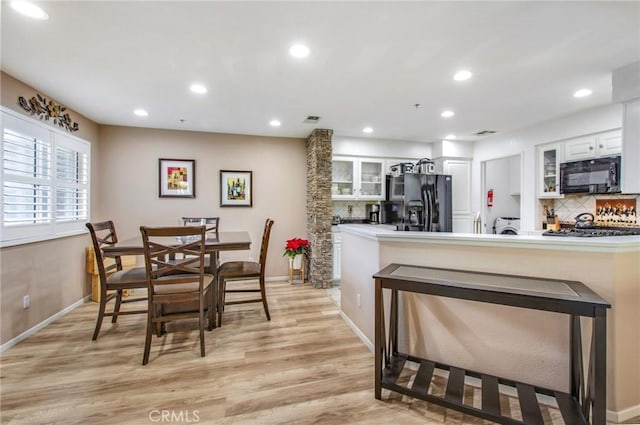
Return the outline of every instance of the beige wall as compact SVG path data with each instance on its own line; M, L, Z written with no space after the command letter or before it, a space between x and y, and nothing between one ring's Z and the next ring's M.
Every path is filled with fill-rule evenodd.
M87 283L85 275L85 247L89 242L87 235L76 236L0 249L0 343L3 344L62 310L90 293L90 287ZM51 100L46 93L39 92L5 73L0 73L0 89L2 106L29 116L18 104L18 97L23 96L28 99L38 93ZM88 140L92 146L92 168L98 163L98 157L95 153L98 139L98 125L75 111L69 110L72 121L78 122L80 130L72 135ZM31 305L30 309L23 309L22 300L24 295L30 295ZM95 194L96 182L92 179L92 189ZM95 201L91 208L95 210Z
M221 230L228 231L248 230L253 242L250 250L221 254L222 260L258 258L263 227L267 217L274 219L267 265L267 276L287 276L288 264L282 255L286 238L305 237L306 216L305 212L306 192L306 148L304 139L278 138L109 126L100 128L100 169L93 177L98 180L98 214L92 216L93 220L112 219L116 224L120 239L138 236L140 225L158 225L177 224L181 216L221 216ZM158 158L196 159L196 198L158 198ZM220 170L249 170L253 172L253 207L220 207Z

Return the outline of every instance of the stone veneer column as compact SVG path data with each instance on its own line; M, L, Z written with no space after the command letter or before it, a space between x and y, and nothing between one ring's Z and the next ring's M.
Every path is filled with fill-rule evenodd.
M332 236L331 232L332 206L331 186L332 170L332 139L333 130L325 129L315 129L306 140L307 154L307 231L311 248L309 278L314 288L332 288L333 281Z

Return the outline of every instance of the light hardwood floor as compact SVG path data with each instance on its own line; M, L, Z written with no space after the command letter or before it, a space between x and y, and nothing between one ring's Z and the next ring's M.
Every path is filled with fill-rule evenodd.
M267 322L260 304L230 306L225 313L225 325L206 334L206 357L199 356L197 331L190 326L183 326L160 338L154 337L149 365L141 366L146 318L142 315L121 317L115 326L106 320L97 342L90 341L98 306L87 303L4 353L1 358L1 424L137 424L172 423L233 424L484 424L490 423L427 403L384 391L384 401L375 400L373 393L373 355L340 318L336 306L323 290L315 290L306 285L290 285L286 282L268 283L268 297L272 320ZM557 423L557 411L551 407L544 414L549 423ZM475 397L471 388L464 397Z

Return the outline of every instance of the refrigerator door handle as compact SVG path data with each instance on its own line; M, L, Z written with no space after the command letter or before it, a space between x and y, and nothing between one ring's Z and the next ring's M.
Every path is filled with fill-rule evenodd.
M424 230L427 231L432 231L432 220L433 210L432 195L426 186L423 189L423 195L425 199L425 205L426 213L424 219L425 223Z

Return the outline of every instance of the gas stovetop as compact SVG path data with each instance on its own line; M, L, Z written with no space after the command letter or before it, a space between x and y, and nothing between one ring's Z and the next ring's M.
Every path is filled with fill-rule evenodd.
M569 236L576 237L596 237L619 236L627 236L640 235L640 228L615 228L597 227L595 228L564 228L556 231L552 230L545 231L542 235L545 236L556 236L565 237Z

